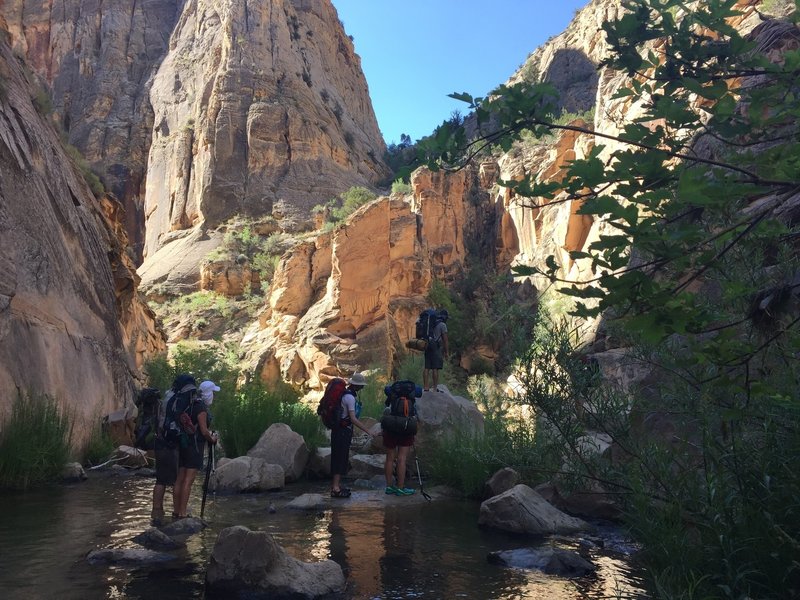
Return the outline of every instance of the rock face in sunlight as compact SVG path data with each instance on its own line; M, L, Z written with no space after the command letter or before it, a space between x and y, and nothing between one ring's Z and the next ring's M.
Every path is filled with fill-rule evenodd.
M156 114L147 177L146 201L145 280L149 281L149 263L160 260L157 252L169 244L176 232L199 226L209 230L236 215L274 215L288 231L312 225L311 208L355 185L369 185L389 175L381 160L385 149L358 58L329 1L274 0L270 2L187 0L172 36L169 51L155 76L149 96Z
M133 401L137 375L146 357L166 347L161 333L156 328L153 315L137 291L138 278L126 248L119 216L120 205L110 198L96 200L78 169L68 158L54 129L42 119L31 99L36 95L19 60L14 56L3 35L0 45L0 415L7 412L17 393L50 394L75 416L74 444L81 443L98 417Z
M320 388L331 376L366 368L374 364L387 364L404 351L403 344L413 336L415 319L428 303L427 296L434 278L450 282L463 268L467 253L465 240L475 240L496 228L496 211L489 203L470 202L469 198L479 194L476 172L468 168L452 178L419 170L413 179L414 195L409 197L397 195L377 199L355 212L343 226L298 245L282 258L271 287L267 306L258 323L250 329L243 342L251 367L265 381L281 379Z

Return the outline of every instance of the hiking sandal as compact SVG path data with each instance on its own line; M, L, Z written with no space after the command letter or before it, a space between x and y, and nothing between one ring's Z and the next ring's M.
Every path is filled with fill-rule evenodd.
M351 493L351 491L347 489L341 489L339 490L331 490L330 494L332 498L345 498L350 497Z

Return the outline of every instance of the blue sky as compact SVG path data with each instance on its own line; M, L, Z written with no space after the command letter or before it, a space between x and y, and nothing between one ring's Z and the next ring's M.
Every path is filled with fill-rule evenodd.
M576 10L583 7L587 0L332 0L349 35L353 36L356 52L360 55L378 122L387 143L400 141L400 133L410 134L413 142L428 134L457 108L465 114L467 105L447 97L451 92L467 92L477 96L483 96L508 78L522 63L528 55L549 37L561 33L573 17Z

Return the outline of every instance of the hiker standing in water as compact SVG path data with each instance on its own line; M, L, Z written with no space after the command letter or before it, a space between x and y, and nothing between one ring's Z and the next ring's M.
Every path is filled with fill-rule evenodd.
M181 424L181 431L178 455L178 473L174 490L174 510L173 517L178 519L187 517L188 503L191 488L198 470L203 468L205 443L217 444L217 436L208 429L208 407L213 399L213 393L221 389L211 381L205 381L200 385L199 393L190 393L186 406L176 403L173 407L173 414L177 414Z
M445 359L449 358L449 346L446 322L450 316L446 309L441 309L438 313L438 319L425 349L424 358L423 383L425 391L432 390L438 392L439 371L443 368ZM428 386L432 381L432 388Z
M357 409L357 394L366 384L366 379L362 374L357 372L348 381L348 386L341 399L340 421L339 425L331 430L331 472L332 476L331 497L338 498L344 498L349 497L351 493L350 489L341 486L341 477L347 473L349 466L349 452L353 434L353 425L357 426L371 436L375 437L358 418Z
M177 511L175 484L178 472L178 440L172 435L168 435L165 427L167 416L167 408L175 395L179 393L187 393L196 389L196 380L189 374L185 373L176 377L171 388L165 395L158 408L156 432L154 446L156 481L153 492L153 503L151 515L153 526L159 526L163 524L164 513L164 499L167 487L173 487L173 516Z

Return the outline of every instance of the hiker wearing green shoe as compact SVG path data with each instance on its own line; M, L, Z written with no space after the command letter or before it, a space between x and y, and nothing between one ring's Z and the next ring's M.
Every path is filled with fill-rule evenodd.
M403 496L413 494L415 490L405 486L406 466L410 448L414 445L416 426L416 409L415 402L422 394L422 389L411 380L396 382L385 387L386 401L385 417L381 422L382 427L383 443L386 450L385 468L385 475L387 484L386 494ZM392 415L399 417L401 423L406 422L405 426L397 427L398 420L392 419ZM392 485L395 460L396 462L396 485Z
M415 436L402 436L383 431L383 442L386 450L385 473L387 483L386 494L403 495L412 495L415 489L405 487L405 482L407 459L411 447L414 443ZM396 485L391 485L393 478L393 468L396 459Z

